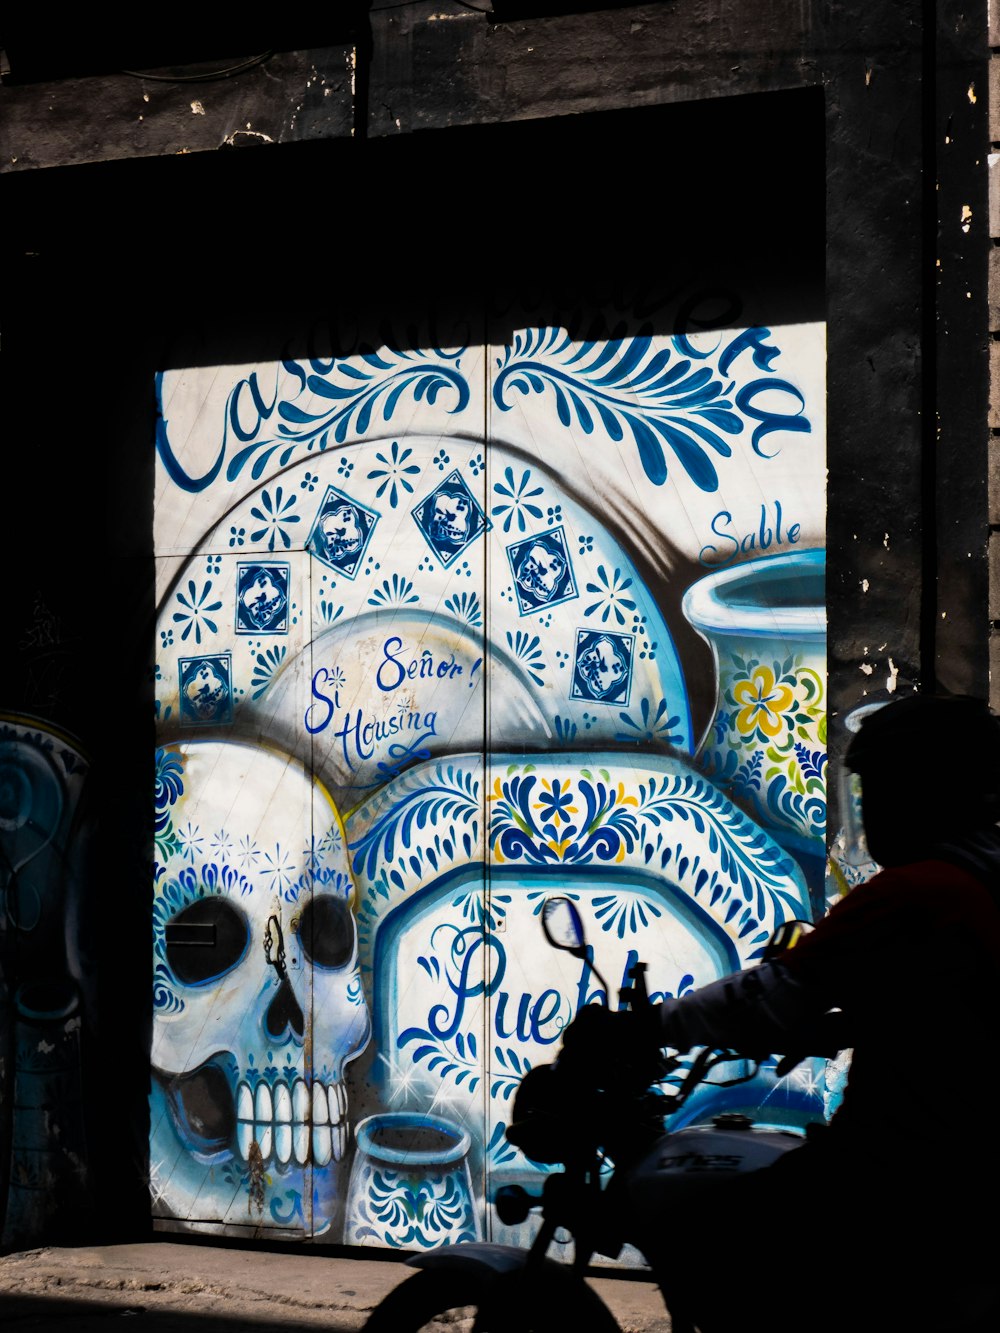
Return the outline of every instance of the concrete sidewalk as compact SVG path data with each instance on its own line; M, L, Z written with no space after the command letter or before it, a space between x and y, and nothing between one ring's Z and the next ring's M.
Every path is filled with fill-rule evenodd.
M0 1325L10 1333L45 1333L72 1329L72 1333L103 1333L111 1320L129 1319L128 1333L221 1333L226 1328L253 1326L254 1333L322 1327L333 1333L357 1333L379 1299L414 1272L395 1256L358 1257L358 1251L336 1257L275 1249L232 1248L200 1242L149 1242L105 1246L37 1249L0 1256ZM626 1276L588 1278L618 1319L624 1333L668 1333L670 1322L654 1283ZM458 1333L462 1324L447 1326Z

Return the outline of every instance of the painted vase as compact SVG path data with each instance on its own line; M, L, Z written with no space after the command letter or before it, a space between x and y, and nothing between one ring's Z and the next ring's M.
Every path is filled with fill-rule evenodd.
M778 554L714 571L691 586L683 600L684 615L711 646L716 664L717 694L715 714L697 754L701 768L793 855L809 860L824 857L827 751L826 682L825 550L812 549Z
M344 1244L379 1244L393 1248L432 1248L442 1244L482 1239L482 1230L473 1192L468 1156L471 1141L468 1132L442 1116L412 1112L391 1112L372 1115L359 1123L356 1130L356 1149L347 1197Z

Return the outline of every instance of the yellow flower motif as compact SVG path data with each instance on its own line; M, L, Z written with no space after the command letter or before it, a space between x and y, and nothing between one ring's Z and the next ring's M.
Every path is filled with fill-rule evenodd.
M569 782L557 780L554 783L547 779L543 779L542 789L539 793L539 800L533 803L533 808L542 812L542 818L552 820L554 825L568 821L569 816L578 813L578 807L572 804L572 792Z
M761 664L752 671L750 678L739 681L734 687L733 694L737 703L742 705L736 716L736 727L742 735L747 736L758 730L773 740L782 730L782 715L793 703L793 691L788 685L777 685L773 669Z

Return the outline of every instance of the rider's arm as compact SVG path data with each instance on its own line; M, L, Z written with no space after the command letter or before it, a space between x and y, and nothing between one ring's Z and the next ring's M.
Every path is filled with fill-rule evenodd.
M660 1033L663 1045L682 1051L698 1046L735 1049L747 1054L781 1052L822 1016L822 1006L806 985L792 974L779 958L710 983L679 999L663 1001L659 1008Z
M905 992L898 975L900 966L909 967L913 951L909 933L930 915L930 907L916 891L914 868L883 873L853 891L792 948L769 961L715 981L679 999L663 1001L659 1015L664 1043L680 1050L698 1044L751 1052L786 1053L793 1048L826 1055L851 1044L840 1007L854 1015L878 1007L883 991ZM928 877L940 912L939 871Z
M852 1044L844 1028L842 1014L830 1011L815 985L787 967L783 959L778 958L718 980L677 999L669 999L648 1008L611 1010L602 1005L584 1005L563 1035L563 1051L576 1051L592 1059L640 1060L651 1046L685 1051L697 1046L736 1051L747 1058L761 1059L770 1054L804 1053L829 1056Z

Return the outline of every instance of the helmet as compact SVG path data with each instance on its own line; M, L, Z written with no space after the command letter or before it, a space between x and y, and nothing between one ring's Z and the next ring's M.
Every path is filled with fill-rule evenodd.
M942 838L990 825L1000 819L1000 722L983 699L961 695L911 694L866 712L846 749L845 766L860 776L865 831L874 857L883 864L896 864ZM891 856L878 856L872 835Z
M911 759L925 764L959 760L964 785L970 783L977 789L996 785L1000 776L1000 722L985 700L969 696L914 693L875 708L863 717L848 746L844 762L853 771L863 774L875 767L897 768Z

